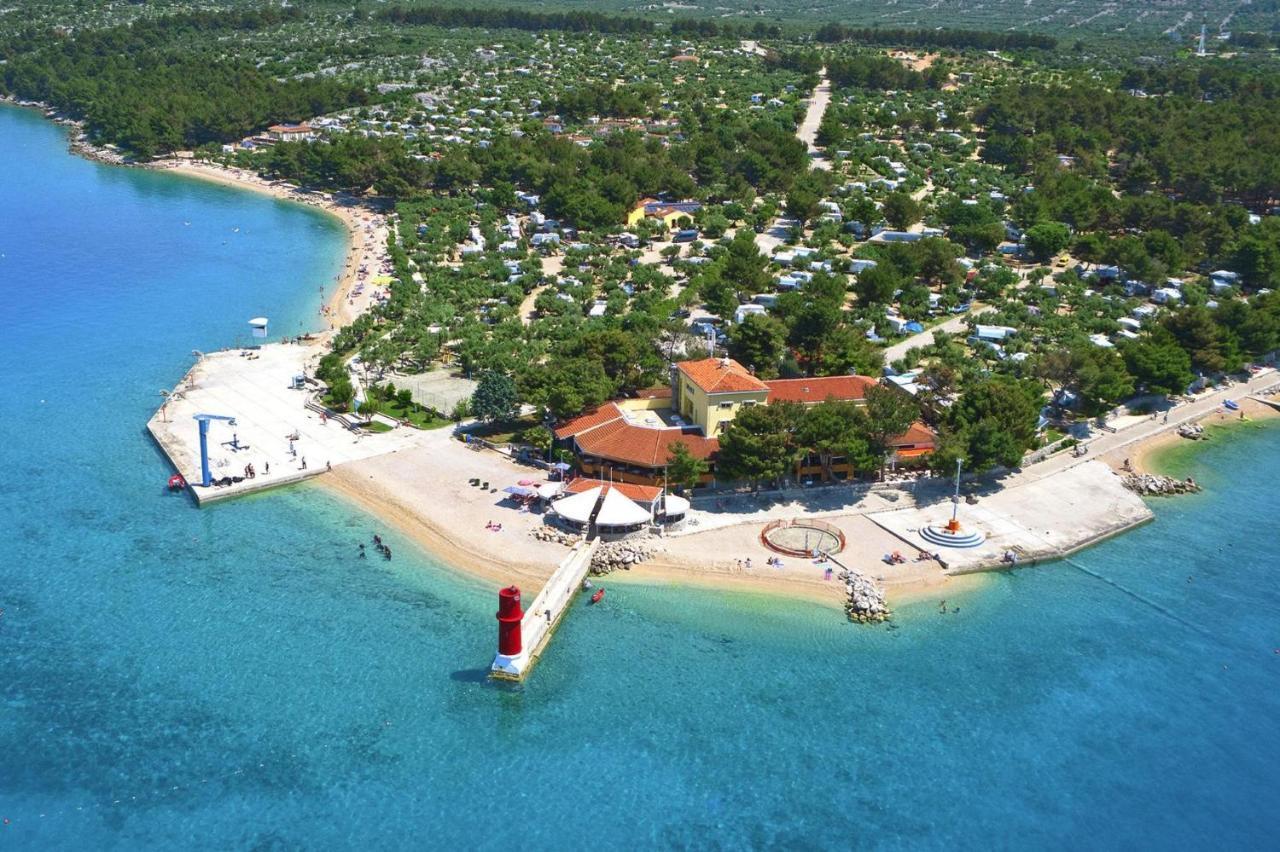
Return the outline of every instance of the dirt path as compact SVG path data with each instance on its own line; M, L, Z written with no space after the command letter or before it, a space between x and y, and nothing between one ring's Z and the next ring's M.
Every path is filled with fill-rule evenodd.
M797 138L805 144L810 158L810 168L831 171L831 163L816 145L816 138L821 122L830 103L832 95L831 86L825 67L819 71L820 79L809 99L807 111L797 131Z

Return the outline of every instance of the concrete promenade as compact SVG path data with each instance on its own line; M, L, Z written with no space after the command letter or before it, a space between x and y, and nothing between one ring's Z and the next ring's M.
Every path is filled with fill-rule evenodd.
M148 423L148 430L189 485L199 504L291 483L325 472L326 468L414 446L422 434L411 428L396 428L382 435L355 431L306 407L312 391L291 389L293 379L319 350L310 346L291 344L269 344L253 350L230 350L203 355ZM246 466L252 464L257 475L227 486L201 487L198 424L192 417L199 412L236 418L234 427L226 421L211 421L208 436L208 451L212 477L244 476Z
M1022 565L1059 558L1152 519L1153 513L1139 496L1124 487L1120 478L1106 464L1095 460L1073 466L1048 479L1020 480L980 498L976 504L960 503L958 517L964 529L982 532L987 541L975 548L939 548L922 539L919 532L924 526L945 524L951 515L953 503L941 494L931 501L909 508L867 515L869 519L913 548L939 552L950 575L1004 566L1003 553L1014 552Z

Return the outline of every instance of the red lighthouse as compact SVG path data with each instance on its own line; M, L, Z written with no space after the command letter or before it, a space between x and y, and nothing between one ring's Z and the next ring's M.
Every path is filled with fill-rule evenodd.
M498 640L498 654L509 658L519 656L522 651L522 642L521 621L524 614L521 607L520 589L513 585L500 590L497 617L499 623Z

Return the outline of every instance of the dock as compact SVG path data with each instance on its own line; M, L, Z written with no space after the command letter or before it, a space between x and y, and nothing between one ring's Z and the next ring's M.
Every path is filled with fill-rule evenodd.
M495 657L489 674L493 679L521 682L533 668L580 589L589 572L594 554L599 544L599 538L578 543L558 566L534 600L525 611L520 623L523 648L518 655L507 656L500 653Z
M294 378L303 374L309 360L321 354L317 347L295 344L269 344L258 347L197 354L197 362L174 389L167 391L164 402L146 426L176 472L182 475L199 505L301 481L344 463L396 451L416 444L422 434L410 427L400 427L374 435L329 415L314 401L315 387L306 383L296 388ZM212 478L242 477L242 481L222 486L202 487L198 425L195 414L209 414L224 418L209 423L208 453ZM254 467L254 477L245 476L248 464Z

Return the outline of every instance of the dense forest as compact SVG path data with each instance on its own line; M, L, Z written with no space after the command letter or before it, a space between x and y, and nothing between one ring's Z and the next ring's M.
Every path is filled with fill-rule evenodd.
M1102 176L1111 171L1131 193L1155 190L1200 202L1237 201L1258 206L1280 197L1280 128L1274 120L1276 105L1271 83L1243 86L1233 98L1217 100L1173 94L1157 97L1136 97L1083 79L1068 86L1010 84L977 111L975 118L989 133L982 157L989 162L1025 171L1063 155L1075 158L1084 173Z
M1033 33L995 32L953 29L911 29L851 28L838 23L828 23L818 28L814 36L817 41L831 43L850 41L868 44L934 48L970 48L986 50L1035 48L1045 50L1053 50L1058 42L1052 37Z
M559 31L623 34L649 33L654 30L654 24L641 18L609 15L589 11L535 12L517 8L488 9L447 7L394 7L377 13L376 18L393 24L414 26L471 27L504 28L537 31Z
M96 141L116 144L143 158L213 142L231 142L275 122L299 120L369 100L361 88L329 78L277 80L245 61L210 58L170 48L176 40L193 34L206 35L221 31L266 29L299 15L293 10L180 14L97 31L86 31L68 39L51 33L5 47L8 60L0 71L0 89L18 97L42 101L84 122L89 133Z

